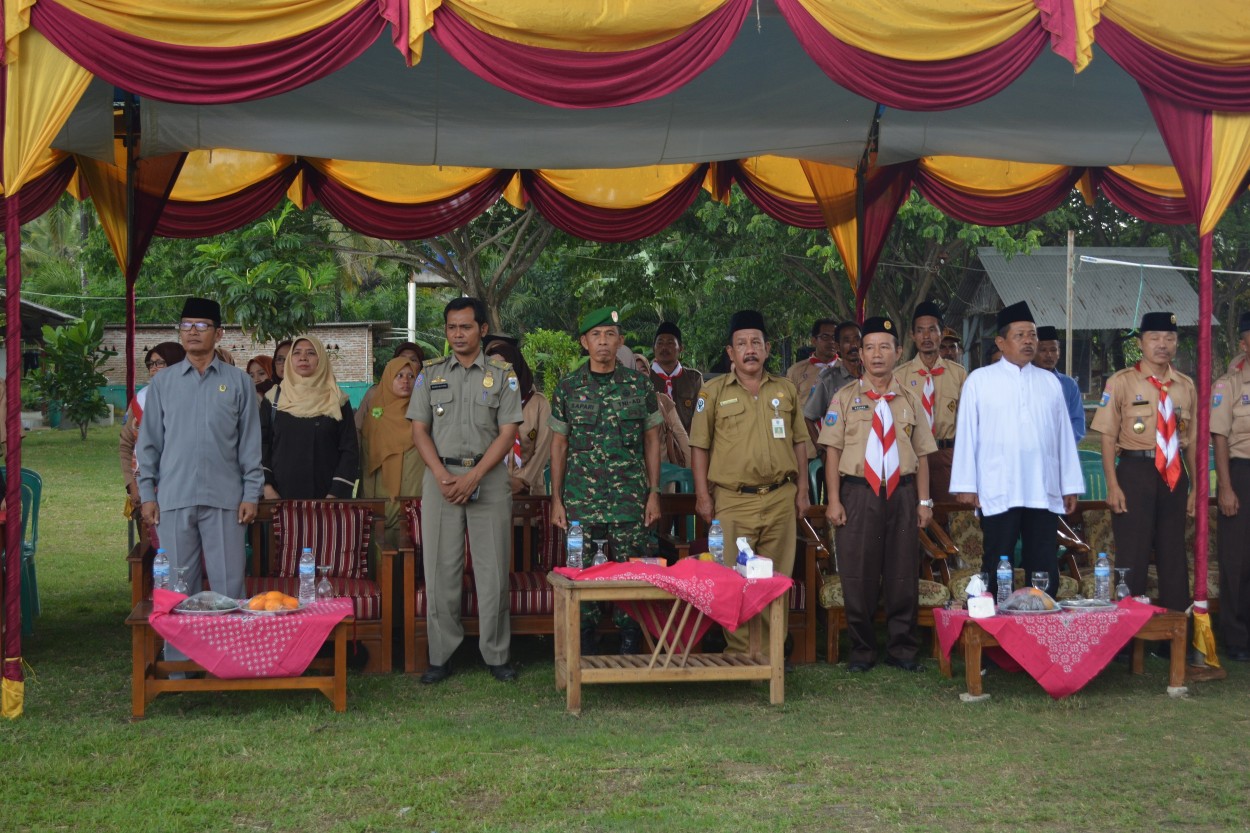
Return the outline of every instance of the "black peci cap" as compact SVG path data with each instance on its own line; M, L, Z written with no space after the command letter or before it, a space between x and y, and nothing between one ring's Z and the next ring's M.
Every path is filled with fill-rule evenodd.
M1010 305L998 312L996 324L996 329L1001 330L1013 323L1020 322L1034 323L1035 320L1027 303L1022 301Z
M1177 322L1175 314L1170 312L1151 312L1143 315L1139 331L1143 333L1148 332L1177 332Z
M761 331L767 339L767 332L763 315L755 310L741 310L732 314L728 330L728 342L732 342L734 333L740 330L753 329Z
M1037 329L1037 337L1038 341L1055 341L1059 340L1057 328L1050 326L1039 326Z
M938 305L931 301L924 301L917 305L913 313L912 320L913 327L917 319L921 317L931 316L937 319L939 326L943 325L943 314Z

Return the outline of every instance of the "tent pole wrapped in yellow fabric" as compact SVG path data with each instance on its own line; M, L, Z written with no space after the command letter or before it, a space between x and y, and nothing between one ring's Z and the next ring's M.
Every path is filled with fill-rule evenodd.
M19 37L21 57L8 63L5 119L3 187L5 194L13 194L32 178L37 167L43 163L53 140L64 125L92 78L91 74L54 47L44 36L34 29L28 29Z

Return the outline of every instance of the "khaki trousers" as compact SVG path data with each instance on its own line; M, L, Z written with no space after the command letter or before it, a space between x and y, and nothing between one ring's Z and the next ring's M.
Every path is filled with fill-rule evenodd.
M764 495L743 494L716 486L714 490L715 517L720 521L724 533L726 563L731 565L737 556L736 538L745 536L757 555L774 559L774 575L791 576L794 570L797 538L797 523L795 505L796 485L787 484ZM726 631L727 648L729 652L745 653L748 648L747 629L746 625L733 632ZM766 613L760 613L763 626L763 653L768 654L769 638L769 627Z

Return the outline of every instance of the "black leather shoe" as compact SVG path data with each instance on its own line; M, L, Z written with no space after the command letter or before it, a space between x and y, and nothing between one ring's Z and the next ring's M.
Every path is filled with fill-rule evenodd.
M886 665L908 672L921 672L925 670L923 664L913 659L900 659L892 657L887 657L885 661Z
M1241 662L1250 662L1250 649L1243 649L1231 648L1226 650L1227 657L1231 660Z
M432 665L424 672L420 678L421 684L430 685L440 683L449 678L452 674L450 663L444 665Z
M494 679L500 682L513 682L517 680L519 674L509 664L501 664L499 665L489 665L487 666Z
M865 673L871 670L874 664L866 662L857 661L848 663L847 671L850 673Z
M642 638L640 629L634 628L628 628L621 631L620 648L621 655L629 655L638 654L641 648Z

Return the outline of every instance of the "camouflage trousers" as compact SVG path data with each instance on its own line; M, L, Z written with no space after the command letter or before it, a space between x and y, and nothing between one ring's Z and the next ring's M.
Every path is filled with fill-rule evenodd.
M608 557L610 561L621 563L626 562L632 557L645 557L655 554L656 544L653 533L639 520L635 522L605 523L586 522L585 548L583 554L583 567L592 566L596 551L595 540L604 540L608 541ZM581 617L583 629L596 627L602 619L603 609L599 603L586 602L581 604ZM613 605L613 622L620 629L640 628L638 624Z

